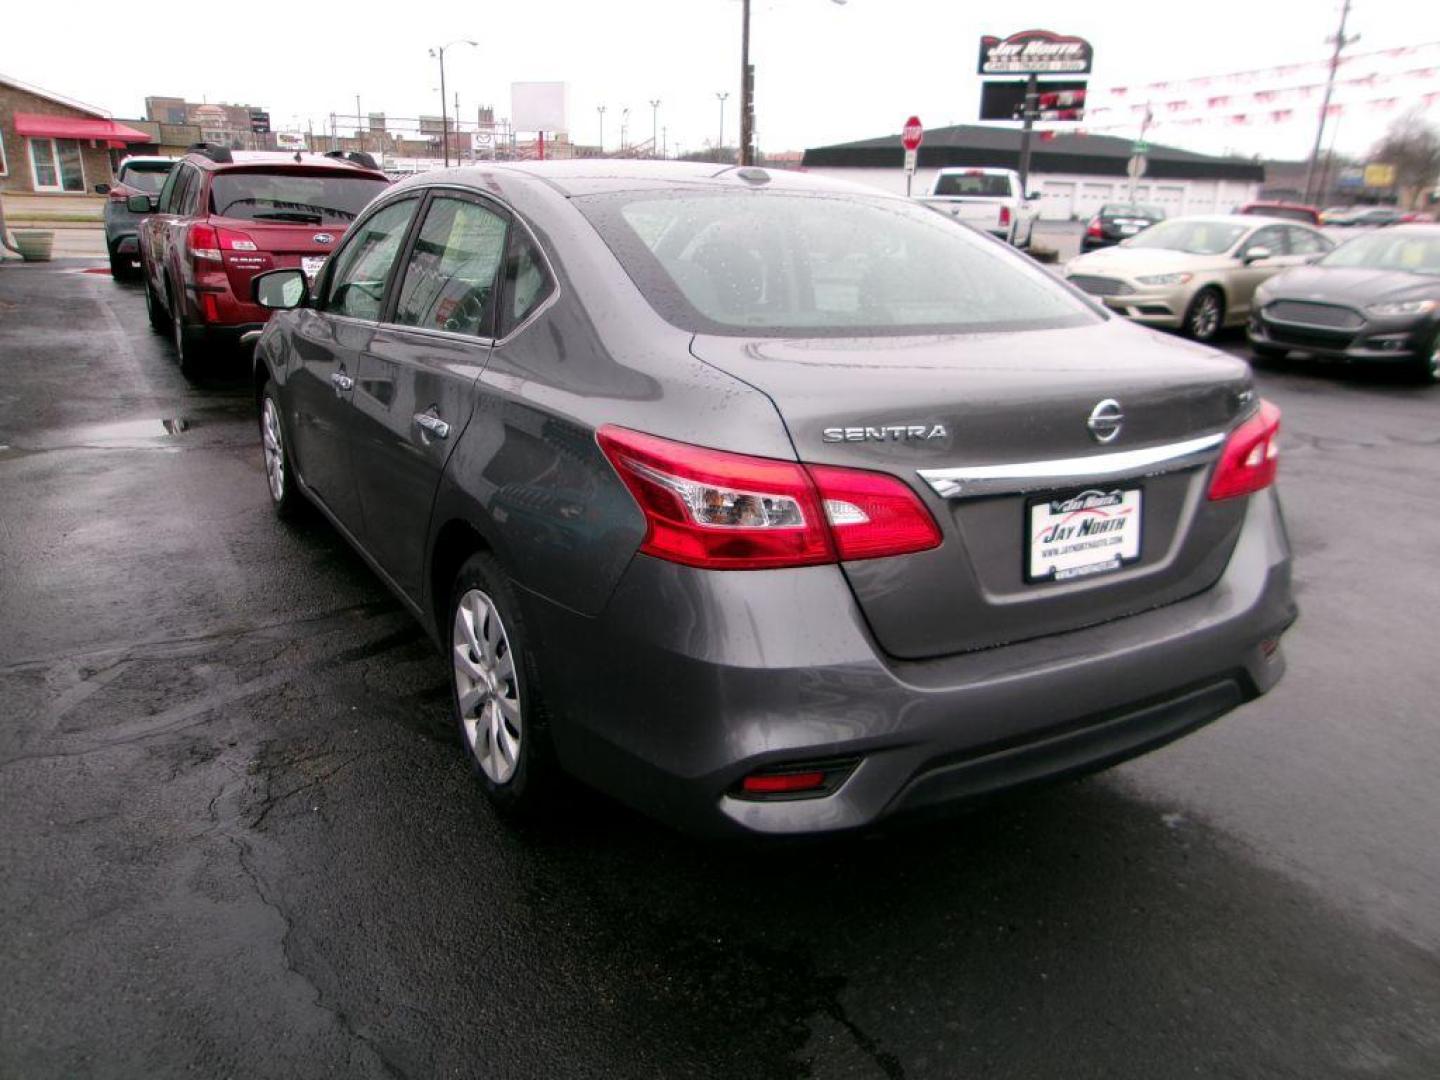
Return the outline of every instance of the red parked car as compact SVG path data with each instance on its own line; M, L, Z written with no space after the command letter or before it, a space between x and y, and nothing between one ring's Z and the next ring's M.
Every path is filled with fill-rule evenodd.
M153 328L172 335L182 370L194 375L208 346L237 342L245 332L262 328L270 313L253 302L250 281L256 275L273 269L300 268L312 279L362 208L391 183L368 154L243 152L197 143L172 171L153 206L145 194L130 198L130 210L143 215L138 235L147 310Z
M1267 202L1249 202L1237 211L1241 214L1263 216L1301 222L1316 227L1322 224L1320 211L1315 207L1309 205L1275 201Z

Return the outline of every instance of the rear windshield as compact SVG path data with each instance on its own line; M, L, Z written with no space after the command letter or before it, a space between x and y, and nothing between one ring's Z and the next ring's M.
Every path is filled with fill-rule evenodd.
M1162 220L1165 216L1162 210L1155 207L1139 204L1106 204L1101 208L1100 217L1124 217L1129 216L1145 218L1151 220Z
M311 225L345 224L353 220L361 209L388 186L387 182L375 178L330 173L309 175L284 172L228 171L215 174L211 191L211 212L219 216L259 221L295 222Z
M1215 221L1178 219L1154 225L1125 242L1131 247L1174 250L1194 254L1214 255L1228 251L1248 230L1247 226Z
M1258 206L1243 209L1241 213L1295 221L1313 225L1315 220L1315 214L1307 210L1295 208L1268 206Z
M1349 241L1336 249L1319 262L1322 266L1385 269L1440 277L1440 233L1408 233L1389 230Z
M937 177L934 186L934 194L938 196L967 196L1008 198L1011 194L1010 177L1002 174L977 173L943 174Z
M880 335L1074 326L1096 321L1101 316L1043 270L1001 244L920 205L899 199L784 193L698 193L687 191L594 196L572 200L599 232L651 305L669 322L693 332L741 335L759 332L777 336Z
M159 193L167 177L173 167L173 163L134 163L126 165L122 164L118 180L136 190L148 193Z

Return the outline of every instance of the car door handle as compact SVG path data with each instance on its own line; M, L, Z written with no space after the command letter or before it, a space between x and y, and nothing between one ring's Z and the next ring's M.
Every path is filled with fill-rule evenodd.
M419 426L439 439L447 439L450 429L449 424L433 413L415 413L414 420Z
M330 376L330 380L337 390L342 391L348 391L353 389L354 385L354 379L342 372L335 372Z

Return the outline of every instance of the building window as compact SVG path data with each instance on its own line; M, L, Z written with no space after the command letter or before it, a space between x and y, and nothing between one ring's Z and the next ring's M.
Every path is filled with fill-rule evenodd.
M64 139L30 138L28 142L34 188L38 191L59 191L84 193L85 184L80 145L76 140Z

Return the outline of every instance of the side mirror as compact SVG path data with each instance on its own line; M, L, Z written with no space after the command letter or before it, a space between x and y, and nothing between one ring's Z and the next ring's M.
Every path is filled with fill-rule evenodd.
M102 183L94 185L94 193L100 195L108 195L111 190L111 186L105 183Z
M1262 246L1256 246L1247 249L1242 256L1242 260L1247 266L1255 262L1271 258L1273 254L1269 248Z
M252 279L252 296L256 304L270 310L288 310L307 306L310 298L305 275L301 269L279 269L260 274Z
M148 194L139 193L130 195L126 201L127 208L131 213L140 214L147 214L153 212L154 207Z
M1038 191L1032 191L1027 194L1026 199L1028 201L1036 201L1042 199L1042 192Z

